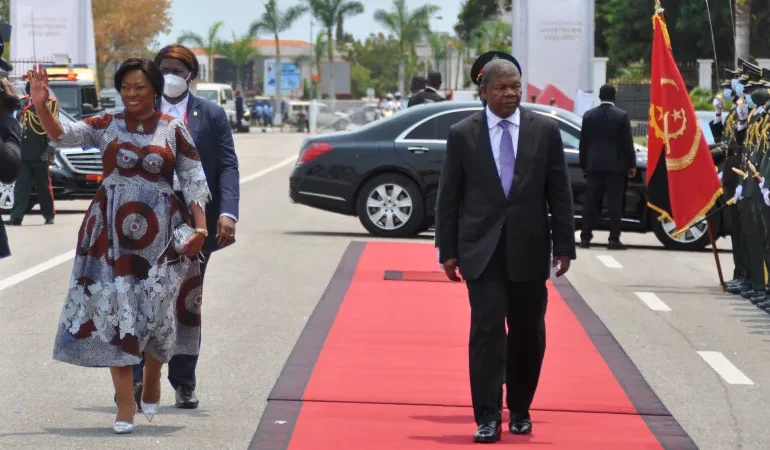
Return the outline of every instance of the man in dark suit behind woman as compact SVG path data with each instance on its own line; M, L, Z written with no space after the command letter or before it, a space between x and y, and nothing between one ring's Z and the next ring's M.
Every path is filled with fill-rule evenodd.
M162 48L154 59L164 75L164 95L159 101L159 108L163 113L184 121L187 125L199 154L212 198L206 206L207 229L216 231L209 234L202 252L205 260L201 267L201 277L203 282L206 269L213 252L230 245L235 242L235 229L239 211L239 170L231 129L224 108L189 92L189 84L197 78L199 68L198 61L191 50L177 43ZM198 355L187 355L179 354L170 359L168 379L176 392L176 407L186 409L198 408L199 401L195 393ZM141 393L141 366L136 366L134 371L135 395Z
M449 279L461 282L457 269L467 282L471 311L469 357L471 392L475 420L478 427L474 437L474 442L496 442L501 436L503 382L507 385L506 403L510 413L509 432L526 435L532 431L530 408L538 383L545 350L545 314L548 294L546 284L552 268L559 267L556 276L565 274L576 256L572 196L560 132L554 120L521 109L522 85L519 65L512 56L498 51L479 58L472 71L472 79L479 84L487 107L451 127L439 187L437 212L439 219L439 259Z
M587 179L586 197L580 248L589 248L593 230L598 216L602 210L604 194L607 195L610 225L608 248L622 250L626 248L620 241L621 224L627 180L636 176L636 157L629 116L627 112L614 105L616 93L615 86L605 85L600 88L599 97L602 104L584 113L579 147L579 159L580 165Z
M447 100L437 92L442 83L442 78L440 73L436 71L429 71L427 79L427 84L425 88L417 93L411 96L409 100L408 107L420 104L428 103L441 102Z

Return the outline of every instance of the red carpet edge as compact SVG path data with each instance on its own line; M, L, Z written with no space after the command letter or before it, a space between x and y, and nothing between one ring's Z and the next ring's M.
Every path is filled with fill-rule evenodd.
M303 330L269 396L267 406L248 449L288 449L303 403L301 399L337 313L350 285L366 243L354 240L348 246L328 286ZM567 279L554 277L551 281L580 323L622 387L636 409L646 413L640 415L664 449L697 449L696 445L663 404L610 332ZM401 271L387 270L384 279L393 280L405 279ZM430 273L426 280L418 280L408 276L415 281L438 282Z

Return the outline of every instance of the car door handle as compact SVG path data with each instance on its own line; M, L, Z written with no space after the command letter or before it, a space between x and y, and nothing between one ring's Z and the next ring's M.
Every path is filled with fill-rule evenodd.
M407 150L412 153L424 153L429 152L429 148L425 147L408 147L408 149Z

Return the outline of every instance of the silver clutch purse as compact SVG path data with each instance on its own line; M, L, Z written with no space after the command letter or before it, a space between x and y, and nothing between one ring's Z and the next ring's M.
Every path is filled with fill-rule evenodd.
M189 239L194 233L195 229L185 223L184 223L179 226L173 230L173 239L172 243L173 247L176 252L181 254L181 248Z

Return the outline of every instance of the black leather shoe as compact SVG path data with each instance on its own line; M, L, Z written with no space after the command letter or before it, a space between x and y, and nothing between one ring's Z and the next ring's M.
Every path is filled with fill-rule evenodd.
M137 411L140 412L142 411L141 403L141 399L143 386L141 382L135 382L134 385L134 398L137 405ZM114 398L114 402L117 403L117 398L115 393Z
M20 226L22 225L22 221L18 219L10 219L6 221L5 220L4 224L10 226Z
M764 302L768 299L765 293L763 292L758 292L758 295L754 296L748 298L751 303L755 305L757 305Z
M532 425L531 418L527 416L512 415L509 425L509 430L512 434L521 435L530 434L532 431Z
M589 249L590 247L590 241L584 240L582 240L579 245L579 247L585 249Z
M727 292L734 295L740 295L741 293L744 289L744 286L741 282L740 284L728 285L727 288Z
M184 385L176 388L176 407L183 409L198 409L199 401L195 393L194 389L188 386Z
M756 299L756 298L764 296L764 292L752 289L750 290L742 291L740 295L744 298L750 300Z
M627 247L619 241L609 241L607 247L610 250L627 250Z
M501 423L497 421L492 421L490 422L482 423L478 428L474 435L474 442L479 443L494 443L500 440L502 432Z
M54 218L48 218L47 220L46 218L44 224L47 225L53 225L55 222Z

